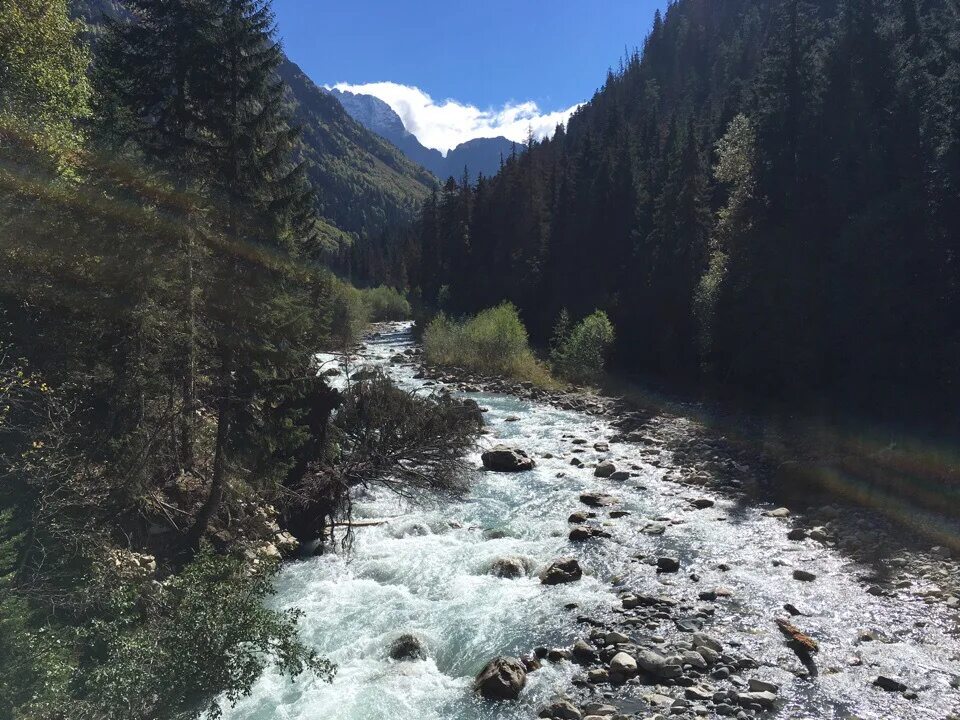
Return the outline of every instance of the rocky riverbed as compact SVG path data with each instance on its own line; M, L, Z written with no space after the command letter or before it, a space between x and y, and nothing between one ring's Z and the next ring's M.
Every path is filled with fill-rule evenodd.
M830 503L798 509L757 503L755 491L768 471L762 459L732 447L688 418L626 407L617 401L582 393L551 393L531 386L425 369L405 324L381 328L355 360L323 356L324 369L341 382L368 363L386 366L399 383L416 392L452 391L474 399L485 413L487 438L474 460L477 470L469 497L447 504L374 496L357 498L357 514L388 521L355 530L352 551L290 563L281 576L278 605L304 609L304 638L341 667L335 684L291 683L269 674L229 718L444 719L728 717L827 718L948 718L960 716L960 633L956 564L947 549L906 550L897 540L898 528L870 512Z

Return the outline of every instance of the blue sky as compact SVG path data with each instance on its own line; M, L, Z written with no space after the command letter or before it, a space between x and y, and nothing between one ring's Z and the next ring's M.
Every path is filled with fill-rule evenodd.
M529 125L539 132L564 117L578 103L588 99L603 81L607 69L617 63L625 48L640 46L661 0L555 0L546 3L529 0L414 0L273 0L279 31L288 55L319 85L348 84L352 89L378 95L398 110L411 132L428 137L430 146L449 145L462 136L487 136L520 132L519 127ZM457 109L466 107L461 124ZM418 88L419 96L404 89Z

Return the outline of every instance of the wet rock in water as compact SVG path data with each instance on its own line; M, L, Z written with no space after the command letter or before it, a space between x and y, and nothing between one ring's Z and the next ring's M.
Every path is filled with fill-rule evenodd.
M608 478L616 472L616 467L613 462L606 460L598 464L594 472L594 476L602 478Z
M695 508L700 509L706 509L714 506L715 505L714 501L706 498L700 498L692 500L691 503Z
M805 570L799 569L793 570L793 578L799 581L807 582L811 582L815 580L817 576L815 574Z
M539 712L538 717L556 720L580 720L584 716L577 707L568 701L564 700L558 700L545 707Z
M570 464L576 467L583 467L584 465L583 461L576 457L575 457L571 459Z
M349 378L354 381L364 381L376 378L380 374L375 368L362 368L354 372Z
M412 634L403 634L392 642L389 649L389 655L393 660L408 661L427 660L427 651L425 645L420 638Z
M490 574L503 579L515 579L525 576L527 571L526 567L522 559L517 557L497 558L490 567Z
M590 527L581 525L572 529L569 534L569 540L573 542L584 542L594 537L594 532Z
M582 576L582 569L576 559L571 557L567 557L557 559L552 563L542 572L540 577L542 584L549 585L565 584L579 580Z
M872 683L875 686L889 692L903 692L908 689L906 685L897 679L882 675L875 678Z
M577 524L582 524L586 522L590 517L590 513L583 511L577 511L568 516L568 523Z
M680 567L679 560L669 557L660 557L657 561L657 568L659 573L674 573L678 571Z
M621 470L617 470L609 476L611 480L620 481L624 481L628 480L631 476L631 472Z
M624 652L619 652L610 660L609 667L609 673L612 679L623 680L631 678L637 674L638 668L638 663L632 656Z
M807 538L807 531L802 528L793 528L787 535L788 539L794 541L799 541L803 540Z
M611 631L604 636L604 641L606 645L615 645L630 642L630 638L622 633L615 631Z
M770 517L777 518L785 518L789 517L791 513L789 509L785 507L780 507L766 513L765 514Z
M530 470L535 467L535 462L524 450L498 445L483 453L481 457L484 467L488 470L496 472L521 472Z
M659 523L648 523L641 531L642 533L647 535L656 536L663 535L666 530L666 525Z
M480 672L474 682L474 689L483 697L490 700L509 700L516 699L526 684L526 671L524 665L519 659L511 657L497 657L490 661Z
M609 495L598 493L584 493L579 496L580 502L591 507L603 507L616 504L616 499Z
M322 375L326 377L333 377L341 375L342 371L338 368L332 367L324 371L323 371Z

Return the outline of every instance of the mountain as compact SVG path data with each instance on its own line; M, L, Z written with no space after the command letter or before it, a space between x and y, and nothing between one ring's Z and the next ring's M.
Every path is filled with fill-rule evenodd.
M377 235L396 223L410 220L435 184L435 179L383 138L352 118L338 102L309 79L296 64L286 59L277 72L288 87L287 102L295 123L301 127L303 156L307 163L308 176L316 193L324 240L331 248L344 246L357 238ZM115 0L72 0L73 13L91 25L95 36L106 18L117 18L123 14L123 4Z
M488 177L496 174L500 170L501 159L506 159L513 151L514 143L504 137L472 139L449 151L446 157L438 150L426 147L411 133L407 131L399 115L384 101L374 96L333 89L328 92L339 100L348 114L365 127L386 139L403 152L406 157L427 169L442 180L452 176L460 178L466 166L474 182L480 173Z

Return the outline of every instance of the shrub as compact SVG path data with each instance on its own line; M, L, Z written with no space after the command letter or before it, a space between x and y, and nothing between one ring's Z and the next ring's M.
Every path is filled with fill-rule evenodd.
M362 292L351 285L338 279L332 279L331 301L330 342L333 349L345 350L359 342L370 320L370 311Z
M601 311L596 311L571 329L566 311L562 311L556 327L552 344L551 361L555 372L565 378L574 382L587 382L596 380L602 374L607 355L615 337L614 329L607 315Z
M530 348L526 329L515 307L509 303L485 310L474 317L458 323L441 313L428 326L424 335L424 350L427 361L436 365L461 367L492 375L503 375L544 385L550 385L552 381L547 371L537 360Z
M361 296L367 308L370 321L378 322L409 320L412 315L411 305L404 295L395 289L387 286L382 285L378 287L361 290Z

